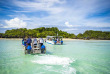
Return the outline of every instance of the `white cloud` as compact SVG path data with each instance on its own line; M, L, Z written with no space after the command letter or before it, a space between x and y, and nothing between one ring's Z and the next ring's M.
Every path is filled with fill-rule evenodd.
M25 22L22 20L18 18L16 18L9 20L5 20L5 23L8 25L2 27L6 28L25 28L27 26L26 22Z
M70 22L65 22L65 25L68 27L80 27L80 25L76 25L74 24L72 25L68 23Z
M63 31L70 31L79 30L75 28L71 29L72 28L68 29L64 29Z
M64 9L62 7L58 7L54 5L57 3L57 4L61 4L65 3L65 0L37 0L27 1L23 1L15 0L14 3L15 5L24 9L23 11L17 11L18 12L28 12L32 11L30 12L36 11L40 11L38 10L45 11L46 11L53 14L59 13L63 11ZM16 11L15 11L15 12L16 12Z
M4 27L3 26L3 24L0 24L0 28Z
M73 25L70 25L69 22L65 22L65 25L68 27L73 27Z
M15 17L20 18L20 20L26 21L30 21L32 19L23 14L19 14L21 15L8 15L9 17L14 18Z
M100 27L98 28L103 27L110 27L110 23L100 22L87 22L86 21L85 26L92 27Z
M3 24L0 24L0 26L3 26Z

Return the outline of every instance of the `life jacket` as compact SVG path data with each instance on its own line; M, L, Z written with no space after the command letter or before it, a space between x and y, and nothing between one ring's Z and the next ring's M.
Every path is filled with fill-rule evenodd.
M30 45L28 45L27 50L31 50L32 49Z
M41 49L45 48L44 44L43 46L42 44Z

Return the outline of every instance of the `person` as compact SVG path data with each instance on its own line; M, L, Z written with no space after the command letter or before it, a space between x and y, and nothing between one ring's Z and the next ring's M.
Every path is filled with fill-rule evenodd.
M32 42L31 38L29 37L28 36L27 43L29 44L33 43Z
M40 46L42 46L44 41L42 37L40 39L39 37L39 42Z
M46 43L46 38L45 41Z
M37 40L38 39L34 38L33 43L35 45L37 45Z
M44 53L45 47L43 44L41 47L41 53Z
M24 39L24 45L25 47L27 42L26 39Z
M27 49L27 53L30 54L31 52L31 48L32 50L31 45L32 44L28 44Z
M58 37L57 40L58 41L59 41Z
M59 43L59 38L57 38L57 43Z
M24 44L24 39L23 37L22 44L23 46Z
M63 40L61 38L61 44L63 44Z

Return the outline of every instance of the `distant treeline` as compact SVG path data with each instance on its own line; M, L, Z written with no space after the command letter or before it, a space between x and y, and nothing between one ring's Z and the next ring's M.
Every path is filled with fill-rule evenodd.
M50 36L57 36L58 33L59 36L63 36L65 38L73 38L77 37L73 34L70 34L66 32L60 30L56 27L49 28L41 27L40 28L30 29L23 28L8 30L4 32L6 33L0 33L0 37L5 38L21 38L30 36L33 37L42 37L40 36L45 37L49 35Z
M98 31L89 30L85 31L82 35L81 33L77 35L77 38L82 39L95 39L106 40L110 40L110 32L106 32Z
M64 31L59 30L57 27L48 28L42 27L39 28L31 29L22 28L9 30L5 31L5 33L0 33L0 37L3 38L19 38L28 37L29 36L33 38L33 37L37 37L38 38L42 36L43 37L45 37L49 35L50 36L57 36L58 33L59 36L63 36L63 38L67 38L80 39L99 39L110 40L110 32L106 32L98 31L89 30L85 31L82 35L81 33L77 35L68 33Z

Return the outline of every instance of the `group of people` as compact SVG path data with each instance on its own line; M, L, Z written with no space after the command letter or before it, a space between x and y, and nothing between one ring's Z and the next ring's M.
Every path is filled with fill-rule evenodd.
M24 44L26 51L27 49L27 53L30 54L32 49L32 48L31 44L35 45L40 44L41 50L41 54L42 53L44 52L42 50L45 49L45 46L43 45L44 41L42 37L38 39L40 40L37 40L37 38L34 38L32 42L32 39L29 37L26 39L23 38L22 43L23 46Z

